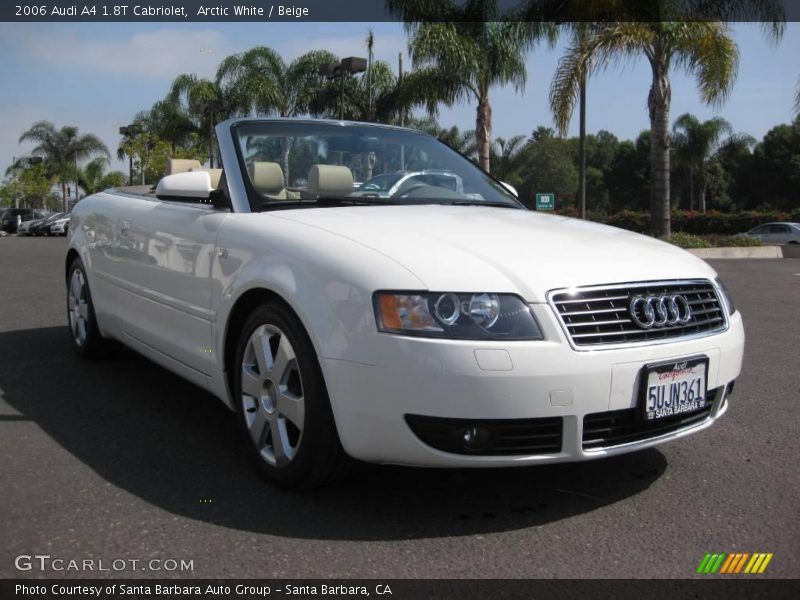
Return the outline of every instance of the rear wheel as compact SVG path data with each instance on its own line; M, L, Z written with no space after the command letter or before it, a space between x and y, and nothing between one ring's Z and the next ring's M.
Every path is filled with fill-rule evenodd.
M233 389L241 432L250 455L270 481L287 488L308 488L331 482L342 476L350 462L339 441L325 385L315 351L301 323L286 307L276 303L265 303L255 309L246 322L239 338L234 366Z

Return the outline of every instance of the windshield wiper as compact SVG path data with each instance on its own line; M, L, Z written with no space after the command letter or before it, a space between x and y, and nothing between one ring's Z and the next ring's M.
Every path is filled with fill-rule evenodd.
M379 198L372 196L357 196L353 197L349 196L321 196L316 199L311 201L314 204L325 206L334 206L343 204L364 205L382 205L393 204L393 202L388 202L386 198Z
M367 197L331 196L325 196L318 198L311 198L291 201L281 200L273 200L262 204L262 210L280 210L304 208L332 207L350 205L390 205L394 203L381 199Z
M497 202L473 200L458 200L447 203L451 205L464 206L481 206L490 207L507 208L518 209L522 207L512 204L501 202Z

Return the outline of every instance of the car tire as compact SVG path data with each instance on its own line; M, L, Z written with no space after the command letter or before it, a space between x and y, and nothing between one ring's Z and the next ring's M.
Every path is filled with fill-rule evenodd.
M239 427L249 454L269 481L281 487L291 489L308 489L339 480L349 472L353 462L343 449L339 439L325 383L313 345L298 318L284 305L268 301L254 309L243 326L236 348L232 386Z
M85 270L81 258L75 258L70 265L67 278L67 312L69 332L73 349L81 358L90 359L106 358L116 355L120 348L119 344L102 336L97 323L91 295Z

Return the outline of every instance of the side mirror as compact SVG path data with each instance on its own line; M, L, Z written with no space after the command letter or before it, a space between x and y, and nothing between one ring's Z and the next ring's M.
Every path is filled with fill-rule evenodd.
M510 184L506 182L501 181L500 183L516 198L519 199L519 195L515 187Z
M161 199L187 199L208 200L213 189L211 182L211 177L209 173L204 171L191 171L165 176L160 180L156 188L156 196Z

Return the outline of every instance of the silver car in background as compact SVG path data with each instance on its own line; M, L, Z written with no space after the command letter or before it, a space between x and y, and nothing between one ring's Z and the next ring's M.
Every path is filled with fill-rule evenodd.
M773 222L760 225L741 235L745 235L751 237L756 238L764 244L800 244L800 223L786 222Z

